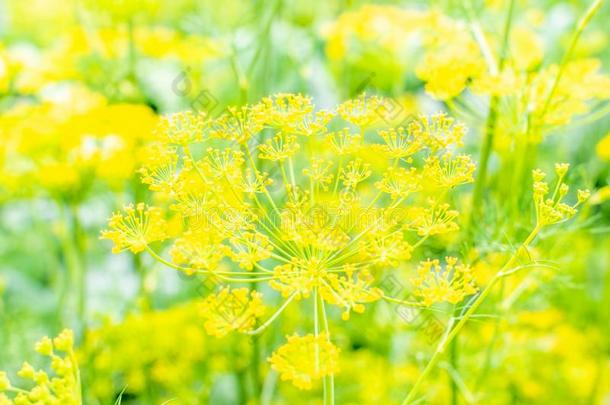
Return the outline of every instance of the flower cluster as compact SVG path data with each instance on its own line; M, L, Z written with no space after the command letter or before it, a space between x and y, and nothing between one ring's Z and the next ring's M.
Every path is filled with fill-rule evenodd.
M382 110L389 100L364 95L339 105L335 110L316 110L311 98L297 94L278 94L253 105L229 109L219 117L182 113L164 118L158 132L159 140L152 149L159 152L140 170L143 180L165 205L148 208L142 203L113 215L101 237L114 241L116 252L128 249L135 253L146 250L163 263L189 274L199 273L222 284L223 288L206 299L204 306L205 328L211 335L224 336L232 330L257 334L259 320L264 314L262 293L244 288L229 289L223 286L229 283L266 283L286 300L270 320L274 319L291 302L312 299L320 309L326 304L343 308L343 319L348 319L351 312L362 313L366 304L379 300L384 294L375 285L380 274L408 259L427 238L457 230L458 212L442 199L456 186L472 181L474 165L468 156L455 153L465 133L465 127L444 114L419 117L405 126L391 127L384 122ZM164 259L148 244L167 237L165 216L180 218L182 224L169 250L171 261ZM457 302L453 291L446 301ZM312 344L321 340L315 335Z
M338 371L338 363L339 349L328 340L328 336L321 334L317 336L311 334L304 336L293 335L287 337L287 343L282 346L270 357L269 361L274 369L279 372L282 380L291 380L295 386L302 389L308 389L312 388L312 381L326 376L330 376L334 374Z
M421 262L417 270L418 276L412 280L416 288L415 295L423 298L424 304L428 306L438 302L448 302L454 304L460 302L467 296L476 293L477 289L475 284L474 275L470 266L459 263L456 257L447 257L443 267L438 259Z
M2 115L0 122L0 197L46 194L56 198L77 202L86 197L89 191L98 181L112 189L121 188L127 180L131 179L138 164L146 155L145 143L152 137L152 132L157 124L157 117L149 107L135 104L110 104L102 95L74 85L55 98L43 99L41 103L25 103L17 104Z
M262 294L255 291L250 291L246 288L239 288L231 290L228 287L215 294L208 296L204 302L201 309L202 316L205 320L204 326L208 334L218 337L222 337L235 330L245 332L253 329L256 324L258 319L262 317L265 309L262 303Z
M546 173L539 169L534 170L532 174L533 178L533 197L535 205L537 227L541 227L553 224L567 220L574 216L577 212L576 208L583 203L589 198L590 194L589 190L578 190L577 195L577 202L571 206L563 201L569 190L569 186L563 181L569 169L569 165L565 163L559 163L555 165L555 172L557 177L552 194L548 183L544 181Z
M202 384L201 375L206 382L216 373L226 372L231 361L239 362L241 357L247 357L248 348L244 341L235 340L229 348L208 337L200 324L200 303L188 302L165 310L149 311L137 314L129 314L120 322L105 321L102 325L88 331L79 352L79 357L83 363L88 365L96 377L88 388L89 392L102 403L114 401L115 394L124 389L126 394L138 395L144 393L154 385L164 398L168 400L175 398L190 403L195 400L202 401L209 396L209 388ZM238 357L234 360L225 353L229 351Z
M13 386L5 372L0 372L0 405L34 405L38 404L59 405L82 405L79 367L73 349L73 333L69 330L63 330L54 340L44 336L35 346L36 351L43 356L50 358L53 375L42 369L38 370L25 361L17 374L22 379L29 380L33 383L33 387L26 389Z
M436 10L406 9L394 6L367 5L357 10L344 13L326 31L326 52L332 67L339 79L370 76L370 72L375 72L375 86L392 91L396 85L395 81L386 82L386 78L403 77L412 70L423 83L427 93L438 100L452 100L461 96L468 88L475 94L501 98L503 113L497 118L505 136L529 132L529 141L538 142L543 134L555 127L569 123L576 116L594 110L596 103L610 98L610 77L600 71L602 64L600 60L584 56L567 59L561 64L544 62L548 52L535 26L531 22L521 21L512 25L507 33L507 49L503 49L503 39L494 37L497 33L485 31L476 24L451 17ZM494 55L501 55L501 64L495 61Z
M136 253L143 251L151 242L166 239L166 223L162 217L163 213L159 208L146 206L144 203L138 203L135 207L131 205L124 207L124 214L119 212L114 214L109 220L110 230L101 232L102 238L112 240L114 243L113 253L118 253L126 249Z

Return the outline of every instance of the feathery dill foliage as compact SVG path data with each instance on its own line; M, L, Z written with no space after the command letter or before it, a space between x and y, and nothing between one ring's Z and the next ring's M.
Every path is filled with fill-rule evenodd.
M135 253L146 250L159 261L188 274L199 273L211 276L223 287L204 301L206 332L221 337L234 330L252 334L260 332L292 301L313 300L315 326L326 323L326 304L341 308L344 320L348 320L351 312L362 313L366 304L383 298L383 292L374 286L382 274L408 259L427 238L458 230L458 212L449 206L447 197L455 186L471 182L475 167L469 156L458 153L466 128L444 114L418 117L404 127L388 128L381 115L386 99L362 96L339 105L334 111L316 110L311 98L296 94L277 94L251 106L233 107L217 118L190 112L175 114L165 118L158 131L157 154L141 169L142 179L164 204L155 208L139 203L113 215L101 237L114 241L116 252L128 249ZM269 359L275 369L300 388L309 388L312 380L334 373L337 353L326 330L324 336L316 329L314 336L293 337ZM458 271L444 274L446 285L438 286L436 272L420 291L426 302L445 301L455 302L477 289L466 277L467 267L457 267ZM256 283L265 282L285 299L284 304L257 329L265 311L261 292L229 287L229 283ZM171 238L170 260L162 258L150 243ZM182 225L176 233L165 232L171 218L180 218ZM220 262L234 262L232 270L220 270ZM296 369L292 358L311 362ZM305 343L319 349L304 351L297 347Z

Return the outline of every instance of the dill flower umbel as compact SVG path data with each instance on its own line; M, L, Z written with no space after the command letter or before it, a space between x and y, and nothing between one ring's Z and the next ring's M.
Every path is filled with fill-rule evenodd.
M246 288L233 289L225 288L216 294L208 296L204 302L201 309L202 315L205 320L204 326L206 330L211 336L222 337L234 330L247 331L251 329L256 325L257 319L262 317L265 309L262 303L262 294L255 291L250 291Z
M126 181L133 178L135 169L146 155L144 145L151 137L159 119L149 107L135 104L111 104L100 94L74 84L66 88L61 95L41 99L39 103L18 103L7 110L0 119L0 144L0 169L11 176L15 194L49 195L57 199L78 203L85 199L93 187L99 183L113 189L122 187Z
M248 348L244 339L232 339L230 347L225 342L209 337L200 324L200 302L191 301L167 309L130 314L119 322L105 320L103 324L88 331L78 353L82 363L87 365L96 378L91 381L88 390L101 403L114 403L116 394L125 388L125 394L140 395L144 393L153 385L160 391L160 396L166 400L176 398L185 404L194 404L203 402L208 398L210 389L208 383L216 373L225 373L233 367L244 367L239 364L241 358L247 358Z
M334 374L338 371L338 361L339 349L330 342L324 334L316 336L310 334L305 336L301 336L295 335L287 337L287 343L280 347L269 359L273 369L279 372L282 380L290 380L297 387L303 389L311 389L313 381Z
M477 292L474 280L474 275L470 266L459 263L455 257L445 257L445 266L442 266L439 260L428 260L420 263L417 269L418 276L412 281L416 288L415 295L423 298L424 304L429 306L434 303L444 301L454 304L462 301L465 296L471 295Z
M28 405L41 404L58 405L62 404L71 405L82 405L79 368L73 348L73 332L66 329L53 339L44 336L34 347L38 353L50 359L52 373L42 370L35 369L31 364L24 362L17 375L24 380L29 380L33 383L33 387L29 389L20 388L11 384L6 372L0 372L0 404L13 405Z
M135 253L142 252L151 242L166 239L166 224L162 216L162 211L158 208L146 206L144 203L138 203L135 207L131 205L124 207L125 214L120 213L116 213L110 218L109 223L111 230L102 232L101 237L112 240L115 244L113 252L117 253L123 250L128 249Z
M458 213L443 198L456 186L472 181L474 166L469 157L452 153L462 145L465 127L445 114L418 117L405 126L392 127L382 117L389 100L376 96L362 95L339 105L334 111L316 110L311 98L297 94L278 94L264 99L258 104L230 108L217 118L183 113L165 118L158 130L157 159L153 157L141 170L143 180L165 205L153 208L140 203L112 216L102 237L114 241L114 252L128 249L135 253L145 250L162 263L188 274L200 274L220 284L219 291L205 299L203 308L204 324L208 333L221 337L232 331L254 334L260 333L293 301L312 300L316 309L314 316L316 325L326 324L326 305L339 307L346 321L352 313L363 313L366 304L377 301L385 296L376 285L381 274L411 257L414 250L430 237L457 230ZM263 294L270 294L269 289L228 288L229 283L264 283L285 301L264 323ZM310 388L306 374L315 379L334 373L334 366L323 372L311 367L301 372L302 376L288 378L302 388ZM182 218L182 227L175 237L169 238L163 218L171 216ZM172 240L169 250L171 260L164 259L149 243L166 239ZM304 341L320 342L321 330L314 335ZM380 158L372 159L371 151L382 151ZM285 351L297 344L295 338ZM161 160L166 168L158 169Z
M590 194L589 190L578 190L577 195L577 202L572 205L568 204L563 201L569 190L569 186L563 181L569 169L569 165L564 163L558 163L554 165L557 178L552 194L548 183L544 181L546 173L539 169L534 170L532 174L533 180L533 197L535 205L537 227L541 227L553 224L567 220L574 216L577 211L577 207L583 203L589 198Z

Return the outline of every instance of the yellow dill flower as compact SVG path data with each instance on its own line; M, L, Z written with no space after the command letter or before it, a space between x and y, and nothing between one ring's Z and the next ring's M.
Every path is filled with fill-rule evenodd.
M413 250L412 246L404 240L400 232L396 232L388 233L386 229L382 228L377 232L374 232L369 235L366 240L360 243L360 253L366 260L372 264L376 264L380 266L397 266L399 262L409 259Z
M403 77L412 66L420 47L422 29L430 24L431 12L414 9L404 9L396 6L373 4L366 4L359 8L342 13L338 18L326 27L323 33L326 40L325 51L332 71L339 82L345 83L344 88L355 88L361 84L362 78L371 76L371 72L375 72L374 81L375 87L383 89L395 89L395 77Z
M534 124L541 127L549 127L568 124L577 115L587 113L590 109L589 102L596 100L607 100L610 96L610 76L600 73L601 62L596 59L578 59L566 63L560 80L555 86L559 65L552 65L540 71L533 79L527 89L528 103L527 108L531 110L535 119ZM552 86L556 87L551 95Z
M326 125L332 120L336 113L325 110L318 110L318 111L307 113L302 120L294 122L285 122L285 131L299 135L306 136L312 136L326 133L327 129Z
M381 299L383 295L376 286L380 272L391 269L412 256L413 250L430 237L457 230L457 213L440 199L455 186L472 181L473 166L467 156L447 154L460 147L466 128L446 115L421 116L402 128L396 128L380 116L389 101L375 96L346 101L337 107L337 115L316 111L311 99L302 95L278 94L253 105L230 109L219 117L210 119L201 136L187 136L188 143L168 142L157 144L143 172L143 182L167 202L153 221L161 224L162 218L174 215L182 221L182 228L172 235L171 260L164 259L147 244L152 241L164 239L168 233L147 235L113 225L105 236L120 242L120 249L147 250L157 260L187 274L198 273L211 276L223 289L206 299L203 313L207 332L221 337L233 331L254 334L259 333L272 323L293 300L314 300L319 323L327 304L341 308L345 320L353 313L361 313L367 304ZM284 301L268 321L256 325L263 312L262 293ZM263 283L270 288L229 290L230 283ZM159 136L171 138L173 129L162 123ZM386 143L374 142L375 134L365 135L365 130L376 133ZM122 224L126 220L120 215L113 222ZM386 153L374 153L383 148Z
M411 121L408 126L408 131L412 133L414 138L420 138L430 150L434 152L451 147L461 147L463 144L462 140L466 132L466 128L464 124L456 121L445 113L441 112L430 116L419 116L418 119Z
M425 52L415 71L418 78L424 81L426 91L435 98L445 100L458 96L466 87L470 79L477 76L483 72L485 64L479 47L475 40L470 33L466 25L439 14L426 32L424 48ZM447 38L452 38L448 42Z
M365 309L363 303L373 302L378 300L383 296L383 292L377 288L371 288L371 284L375 282L374 278L367 270L361 270L356 274L348 269L345 269L345 275L331 274L327 277L327 283L321 287L320 292L324 300L330 303L344 308L342 315L343 320L349 320L351 310L357 313L363 313Z
M418 236L429 236L442 234L458 230L459 226L455 221L459 214L457 211L450 209L450 205L442 203L440 204L430 201L430 207L413 207L407 210L406 215L407 221L404 226L408 228L417 231Z
M173 195L180 191L177 188L179 184L178 179L179 170L177 166L178 160L173 150L165 148L162 144L155 143L148 146L142 167L137 171L140 173L142 183L148 185L151 190L167 194L168 195Z
M36 351L42 355L49 358L51 362L50 366L52 373L42 370L37 370L25 361L17 374L21 379L32 380L33 386L28 390L13 386L5 372L0 372L0 403L20 405L37 404L53 404L82 405L80 378L80 374L73 346L73 331L64 329L56 338L52 339L45 337L36 344ZM15 398L11 399L1 392L13 393Z
M139 203L135 206L129 205L124 208L124 213L117 212L109 219L108 224L110 230L101 231L101 238L110 240L114 242L113 252L117 253L122 251L128 249L134 253L138 253L146 249L149 243L167 238L166 229L166 224L161 209L154 207L150 207L143 203Z
M317 158L312 160L310 167L303 169L303 174L310 178L310 184L314 187L320 188L325 191L328 189L328 186L333 179L333 174L329 172L332 166L332 162Z
M265 312L265 308L262 302L262 294L245 288L240 288L234 289L224 288L217 293L206 298L202 305L201 312L205 321L204 326L208 334L218 337L222 337L235 330L246 332L254 329L258 319L262 317Z
M200 141L204 135L206 129L209 124L209 120L204 112L195 113L189 111L174 114L168 117L163 117L156 131L162 136L162 141L172 144L183 146Z
M229 107L226 112L216 119L211 126L210 132L210 136L234 141L241 144L246 142L263 129L267 119L266 114L267 111L261 103L253 106L245 106L240 108L234 107Z
M475 165L469 156L465 155L459 155L455 157L449 152L440 157L433 155L426 159L423 170L422 176L437 187L446 188L450 188L462 184L470 183L474 180L473 176L475 169Z
M208 176L211 178L205 182L210 185L213 178L229 181L234 181L241 173L244 161L243 152L229 148L219 149L210 147L206 149L207 154L203 162L203 169L206 171L201 175L204 179ZM190 156L184 159L191 165ZM194 168L201 170L196 163Z
M245 173L242 186L242 191L246 193L253 198L255 194L264 193L267 187L273 184L273 179L269 178L269 174L266 172L262 172L256 169L252 169L248 168Z
M353 133L347 128L342 129L342 130L329 133L326 139L332 148L337 154L341 156L350 154L358 151L361 146L362 136L358 133Z
M283 161L289 158L295 154L299 148L299 145L296 141L296 136L282 133L280 133L268 140L263 144L258 146L260 152L259 156L261 159L265 159L273 161Z
M590 196L589 190L577 190L577 203L570 205L562 201L569 191L569 186L563 182L569 168L569 164L563 163L555 163L556 182L555 186L550 196L551 191L548 183L544 181L547 174L539 169L534 170L532 174L533 180L533 198L535 206L536 218L536 227L542 227L564 221L569 219L575 215L577 211L577 207L586 201Z
M215 374L242 368L239 359L248 357L248 348L244 338L231 340L231 352L235 353L235 360L227 355L227 341L209 338L201 325L200 302L188 302L164 310L148 311L128 314L121 322L115 322L105 319L102 325L88 330L79 351L79 358L96 377L90 380L87 390L102 402L114 403L117 392L125 389L126 394L143 395L152 384L159 389L160 395L175 398L184 403L190 403L204 401L210 393L201 384L202 379L206 381Z
M218 238L214 238L214 234L206 231L210 228L201 227L203 228L190 230L186 232L180 237L176 239L170 250L170 254L173 262L180 265L185 263L189 267L184 270L187 274L195 272L198 270L207 270L212 271L216 269L221 261L230 251L228 247L220 243Z
M269 282L271 287L281 292L284 297L288 297L294 294L297 299L308 298L313 290L322 284L327 274L327 270L321 260L316 258L310 258L308 259L294 259L292 263L283 264L275 267L274 272L274 279Z
M266 109L267 114L266 123L279 129L288 128L294 123L301 122L314 111L314 106L311 98L298 94L282 93L269 97L263 98L261 102Z
M523 26L519 26L512 29L509 42L510 46L511 61L515 68L520 71L528 71L540 64L544 56L544 46L540 37L533 31Z
M597 144L596 149L597 155L602 159L608 161L610 161L610 133L609 133Z
M5 391L12 386L8 378L8 376L6 372L2 371L0 373L0 393Z
M388 157L397 159L402 158L406 158L418 152L426 146L425 140L417 136L419 132L410 131L402 127L390 128L389 130L379 131L379 135L384 139L385 143L381 148L388 156Z
M238 263L240 267L249 270L253 269L257 262L270 258L273 247L269 242L269 238L265 235L254 232L244 232L242 235L230 237L230 241L233 248L230 254L233 260Z
M339 349L329 341L327 336L324 333L317 336L310 334L305 336L301 336L295 335L287 337L287 342L275 351L268 360L271 364L272 368L278 372L283 381L290 381L297 387L301 389L311 389L316 381L324 377L337 373L339 369L338 364Z
M384 173L383 179L374 184L381 191L390 195L393 200L403 199L422 188L422 178L420 172L414 167L408 169L391 167Z
M422 298L425 305L429 306L435 303L442 302L447 302L455 304L461 301L467 296L477 292L477 288L474 281L474 276L471 268L467 265L459 263L456 257L446 257L444 267L438 259L422 261L417 269L418 276L411 281L416 288L415 295Z
M348 190L353 190L362 182L372 175L372 170L370 170L370 164L364 163L362 159L356 159L347 163L347 165L340 171L339 177L342 182L343 186Z
M337 114L346 121L362 129L365 129L375 124L383 118L384 104L384 100L377 96L367 96L363 93L357 98L346 101L338 106L337 107Z

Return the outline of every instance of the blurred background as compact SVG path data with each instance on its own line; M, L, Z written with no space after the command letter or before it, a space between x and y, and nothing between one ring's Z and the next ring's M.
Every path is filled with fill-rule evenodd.
M71 327L76 333L86 404L113 404L122 391L123 404L160 404L172 399L185 404L320 403L319 389L305 392L279 381L264 363L259 369L263 398L249 395L252 340L242 336L220 339L206 336L199 318L200 280L183 276L142 256L111 253L111 244L98 238L111 212L130 202L151 199L136 170L149 157L147 149L160 115L186 110L204 111L216 117L228 106L255 102L278 91L309 94L319 108L330 108L363 92L391 97L409 114L446 111L469 126L465 148L480 164L490 101L498 102L497 132L486 163L487 179L473 209L473 187L462 189L457 203L475 218L467 227L471 236L446 242L476 269L481 284L498 268L532 222L529 171L535 167L550 169L555 162L571 162L570 184L593 191L592 199L576 221L549 230L530 253L553 265L521 273L506 281L461 337L453 360L444 361L424 386L429 403L610 404L610 102L609 4L604 4L579 33L579 20L591 3L587 1L536 0L408 1L226 0L221 3L204 0L31 0L0 0L0 370L16 371L23 360L40 363L31 346L38 338ZM424 311L405 321L389 303L375 303L375 309L333 328L342 351L341 373L336 378L337 404L400 403L431 352L451 313L442 307ZM564 67L564 79L557 88L562 103L553 104L553 119L533 133L520 130L537 94L536 82ZM501 52L507 12L512 16L506 61L515 77L486 75ZM282 326L263 339L270 348L299 322L298 310L288 311ZM409 288L407 274L414 266L404 263L393 288ZM528 89L516 96L511 90Z

